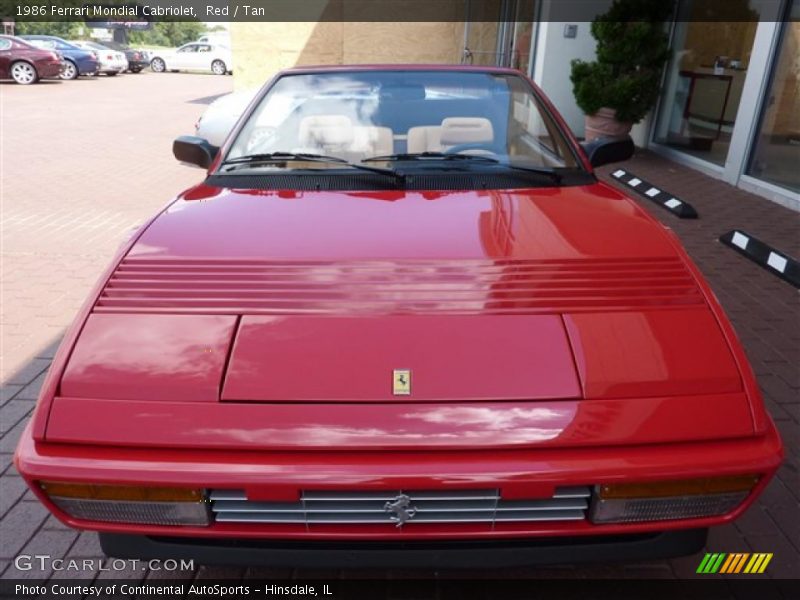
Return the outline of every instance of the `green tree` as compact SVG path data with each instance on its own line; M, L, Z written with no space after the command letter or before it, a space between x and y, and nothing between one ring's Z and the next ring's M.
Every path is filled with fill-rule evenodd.
M83 23L78 21L62 22L31 22L17 21L15 24L15 34L20 35L30 34L33 35L52 35L67 39L79 37L82 33L83 29Z
M165 21L153 23L151 30L141 31L130 31L129 36L130 43L144 45L167 46L178 46L195 40L203 34L206 30L206 26L202 23L194 21L183 22L179 21Z
M588 115L592 115L604 107L615 109L617 121L635 123L644 117L657 100L662 72L670 54L665 23L672 14L673 0L615 0L608 12L597 17L592 24L591 33L597 41L596 60L591 62L572 60L571 80L577 105Z

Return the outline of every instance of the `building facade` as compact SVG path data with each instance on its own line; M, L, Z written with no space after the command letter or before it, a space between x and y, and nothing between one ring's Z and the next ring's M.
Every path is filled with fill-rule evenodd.
M731 0L732 20L702 21L697 15L702 0L678 0L676 18L670 25L672 57L665 70L658 104L648 117L634 127L632 134L637 145L800 211L800 0ZM569 74L572 59L592 60L596 49L588 21L568 22L551 20L557 0L539 0L525 20L519 20L514 0L493 2L499 18L495 21L405 22L355 22L328 20L288 23L233 23L231 29L237 89L259 86L279 69L300 65L378 63L461 63L511 66L529 74L554 102L578 137L583 135L584 117L574 100ZM781 20L763 21L762 11L774 10L778 1ZM593 3L600 15L613 1Z

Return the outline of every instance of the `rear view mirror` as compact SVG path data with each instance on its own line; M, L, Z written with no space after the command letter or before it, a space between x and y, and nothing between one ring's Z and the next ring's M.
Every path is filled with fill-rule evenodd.
M628 160L634 155L634 145L632 140L629 136L612 138L608 137L597 138L588 142L582 142L581 145L593 167L598 167L606 164Z
M195 165L204 168L208 168L213 162L219 150L219 148L210 144L206 139L194 136L180 136L173 141L173 153L176 159L182 162Z

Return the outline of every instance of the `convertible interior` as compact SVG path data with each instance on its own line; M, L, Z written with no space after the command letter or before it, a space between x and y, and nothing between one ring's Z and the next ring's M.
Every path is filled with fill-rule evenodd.
M396 151L413 153L432 152L443 152L453 147L464 144L485 144L490 147L494 141L494 131L491 121L484 117L448 117L443 119L439 125L417 126L408 129L407 134L396 136L390 127L354 125L351 119L344 115L316 115L302 118L298 128L299 151L350 156L352 158L361 158L391 154Z
M331 155L354 163L372 157L406 153L445 152L486 155L500 158L511 157L523 163L545 167L563 167L570 152L555 141L561 139L551 131L553 125L532 98L529 90L516 81L481 80L482 85L432 80L422 83L399 80L389 84L378 85L373 81L349 77L341 89L331 89L311 82L292 90L293 81L287 82L288 92L275 94L281 101L261 106L250 130L244 130L239 138L246 142L232 154L286 152ZM309 97L308 88L314 89Z

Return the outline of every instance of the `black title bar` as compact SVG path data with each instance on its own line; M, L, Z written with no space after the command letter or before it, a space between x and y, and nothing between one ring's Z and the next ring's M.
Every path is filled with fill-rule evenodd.
M190 21L213 22L370 22L494 22L498 21L517 22L549 21L558 22L589 22L609 8L609 0L142 0L134 2L127 0L0 0L0 17L17 21ZM760 21L781 21L790 18L786 0L694 0L675 11L675 20L731 22Z

